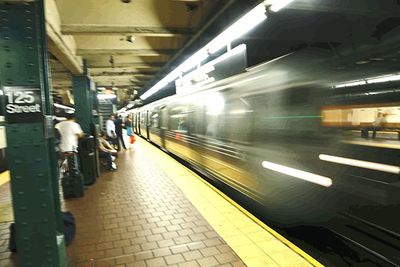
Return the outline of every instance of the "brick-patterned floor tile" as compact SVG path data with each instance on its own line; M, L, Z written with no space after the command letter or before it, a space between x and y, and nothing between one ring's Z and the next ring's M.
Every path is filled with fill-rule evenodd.
M106 172L97 180L96 184L88 188L82 198L63 201L63 208L72 212L76 218L77 226L77 237L68 249L68 253L72 267L134 267L173 266L177 267L214 266L229 264L233 266L245 266L231 249L218 235L193 206L179 189L158 166L152 159L146 157L146 153L131 150L121 152L117 160L119 167L117 172ZM0 223L0 267L17 267L10 258L10 254L7 250L8 231L9 223ZM8 201L10 207L10 195L0 194L0 204ZM0 193L10 189L0 186Z
M186 261L185 260L181 254L174 254L176 255L165 256L165 261L166 259L167 264L174 264L182 262Z
M201 267L205 267L218 266L219 264L219 262L213 257L205 257L207 258L203 258L198 260L197 261Z

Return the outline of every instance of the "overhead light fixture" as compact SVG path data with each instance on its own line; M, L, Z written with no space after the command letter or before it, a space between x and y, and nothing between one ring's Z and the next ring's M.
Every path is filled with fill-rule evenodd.
M186 72L191 69L195 67L210 56L209 55L205 50L200 50L186 60L185 62L180 65L179 70L183 72Z
M295 0L273 0L271 5L270 10L274 12L277 12Z
M224 47L227 47L233 40L237 39L252 29L257 25L266 19L266 15L265 4L263 3L258 5L216 37L204 47L198 51L158 82L140 97L143 101L163 88L169 83L172 82L181 76L182 72L185 72L195 67L209 57L209 53L215 53Z
M381 76L371 77L360 80L356 80L347 82L333 86L335 88L351 87L356 86L364 85L369 84L381 83L388 82L399 81L400 79L400 75L399 73L395 73L393 74L385 75Z
M135 43L134 42L136 39L136 37L132 35L128 35L127 37L126 35L126 41L131 43Z
M215 38L208 44L207 43L206 48L211 54L215 53L221 49L226 46L234 40L239 38L248 32L256 26L267 18L266 12L264 4L260 4L257 6L229 27Z
M97 95L98 99L102 100L111 99L115 99L116 97L116 95L114 94L99 94Z

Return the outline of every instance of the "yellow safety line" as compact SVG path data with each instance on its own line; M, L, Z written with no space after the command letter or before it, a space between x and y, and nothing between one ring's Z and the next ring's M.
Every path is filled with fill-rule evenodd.
M6 183L10 180L10 176L9 171L5 171L1 173L0 176L0 186Z
M281 235L265 224L233 200L229 197L199 176L191 170L177 161L175 159L171 158L181 165L183 167L189 171L195 177L203 183L221 196L240 211L257 224L283 243L291 249L296 253L307 261L312 265L318 267L325 267L312 257ZM161 151L165 153L162 149Z
M309 262L312 266L322 267L324 266L312 257L284 237L268 226L261 221L256 217L249 212L244 208L222 192L209 183L192 171L192 170L188 169L189 173L190 172L198 179L213 190L220 195L234 206L257 224L273 235L276 238L286 245L299 255Z

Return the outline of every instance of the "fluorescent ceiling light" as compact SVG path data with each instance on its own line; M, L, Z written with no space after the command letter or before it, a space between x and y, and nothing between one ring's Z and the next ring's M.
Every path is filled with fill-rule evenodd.
M252 29L267 18L265 10L265 4L260 4L253 9L229 27L215 38L208 44L207 43L206 48L210 53L214 53L218 51L234 40L239 38Z
M274 0L270 8L271 11L276 12L277 12L295 0Z
M320 160L336 163L346 165L357 167L374 170L391 173L396 174L400 174L400 167L396 166L378 163L353 159L334 156L322 154L320 154L319 157Z
M397 74L392 74L374 77L366 78L362 80L360 80L350 81L345 83L339 84L334 86L334 88L339 88L356 86L368 84L381 83L386 82L399 81L400 79L400 74L396 73Z
M253 9L245 15L223 32L215 38L208 44L193 55L180 65L177 68L162 79L141 96L140 97L143 101L164 87L169 83L175 80L180 76L182 71L184 72L189 70L195 67L203 61L209 57L208 52L212 53L216 52L227 45L227 44L243 35L249 31L257 25L266 19L265 6L263 3Z
M281 173L297 178L310 182L321 185L326 187L330 187L332 184L332 179L322 176L292 168L285 166L266 161L262 161L262 166L267 169L268 169Z
M127 107L128 109L133 107L135 105L133 104L128 104Z
M180 71L185 72L195 67L203 61L208 58L209 55L208 54L205 50L201 50L197 52L189 58L182 64L180 65L179 70L182 70Z
M106 100L104 99L112 99L116 98L116 95L114 94L99 94L97 95L98 99Z

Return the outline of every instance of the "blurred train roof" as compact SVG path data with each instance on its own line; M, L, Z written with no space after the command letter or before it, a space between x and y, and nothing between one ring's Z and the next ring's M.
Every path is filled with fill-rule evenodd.
M62 33L74 39L76 45L74 51L77 56L87 60L88 72L99 86L116 87L122 105L139 96L191 55L202 47L244 13L262 1L254 0L243 1L237 0L135 0L128 4L124 4L119 1L112 3L104 1L54 0L60 13ZM337 68L362 68L373 65L386 66L390 69L397 67L400 54L398 43L400 36L400 2L395 0L296 0L285 8L276 13L268 12L267 20L242 38L234 42L233 46L242 43L247 43L248 65L253 66L292 52L309 47L317 47L331 51L337 55ZM73 68L63 63L66 68L59 67L60 57L56 53L52 53L55 80L53 85L64 104L71 97L62 90L71 91L70 74ZM153 100L174 94L174 87L160 92ZM50 53L54 48L54 43L50 41ZM85 5L78 10L76 6ZM133 96L135 89L139 94Z

